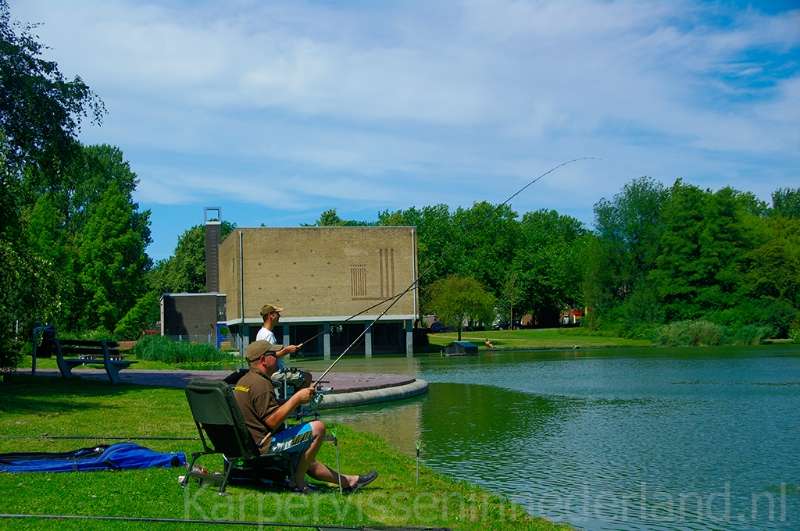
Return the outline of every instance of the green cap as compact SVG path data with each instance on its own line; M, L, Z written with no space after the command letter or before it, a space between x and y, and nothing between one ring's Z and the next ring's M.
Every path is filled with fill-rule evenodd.
M284 346L280 344L273 344L265 340L258 340L248 345L245 355L246 359L251 362L259 359L263 355L269 352L275 352L280 351Z

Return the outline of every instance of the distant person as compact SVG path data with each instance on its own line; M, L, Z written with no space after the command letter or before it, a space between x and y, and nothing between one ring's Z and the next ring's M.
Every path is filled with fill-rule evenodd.
M262 454L296 454L297 464L294 475L290 480L290 486L294 492L307 494L315 489L305 483L306 474L319 481L342 485L344 492L353 492L375 480L378 474L372 471L364 475L347 475L341 474L315 459L324 439L326 428L322 421L317 420L288 427L284 427L284 422L300 405L308 403L313 397L315 391L311 388L300 389L281 405L276 401L271 377L277 369L278 353L285 347L258 339L246 348L246 358L249 364L249 370L237 383L234 389L235 398L244 418L246 425Z
M257 333L256 340L264 340L274 344L278 343L274 334L273 329L279 322L281 313L284 309L271 304L265 304L261 309L260 314L262 318L263 322L262 326ZM288 345L276 353L279 369L283 369L285 365L283 358L285 355L297 352L298 348L296 345Z
M284 347L275 354L278 363L273 380L277 383L282 382L285 380L295 388L302 388L309 387L311 383L311 374L305 371L286 368L283 357L289 354L297 352L300 347L291 344ZM265 304L261 309L260 313L263 323L256 336L257 341L268 341L273 344L278 344L273 331L274 327L279 323L281 313L284 309L272 304Z
M494 346L492 342L487 338L484 341L485 346L490 350L494 350Z

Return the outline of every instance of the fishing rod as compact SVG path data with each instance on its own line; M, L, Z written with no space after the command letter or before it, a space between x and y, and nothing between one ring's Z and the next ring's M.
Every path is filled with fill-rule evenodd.
M321 381L356 343L371 329L374 324L394 306L403 296L414 288L424 276L428 274L433 267L431 262L426 269L416 277L408 287L394 296L375 304L356 315L360 315L369 310L394 298L392 303L366 327L359 335L330 365L317 380L313 387L317 388ZM498 208L508 203L515 197L532 185L560 168L573 163L584 160L594 160L599 159L596 157L581 157L565 161L547 170L530 181L524 186L515 192L501 203L497 205ZM317 338L321 333L311 338ZM349 320L356 316L348 318Z
M521 188L516 191L505 200L496 206L499 207L509 203L512 199L537 182L546 176L562 167L579 161L588 160L599 160L599 157L580 157L565 161L551 168L534 178ZM397 293L368 307L342 321L342 323L348 322L356 317L361 315L374 308L394 299L397 295ZM299 348L325 333L323 330L306 339L296 346ZM419 276L421 277L428 273L427 269ZM400 294L404 294L410 290L409 287Z
M42 434L38 435L20 435L0 436L0 439L39 439L62 440L126 440L149 440L172 441L184 441L199 440L199 437L157 436L110 436L88 435L57 435Z
M547 175L555 171L560 168L578 161L587 160L600 160L600 157L580 157L578 158L572 159L561 163L549 169L529 182L524 186L515 192L504 201L498 205L498 207L509 203L512 199Z
M373 326L378 320L382 317L408 292L419 282L420 276L418 276L406 289L395 296L391 304L380 313L358 336L331 364L322 374L317 380L314 385L315 388L319 386L323 379L344 356Z

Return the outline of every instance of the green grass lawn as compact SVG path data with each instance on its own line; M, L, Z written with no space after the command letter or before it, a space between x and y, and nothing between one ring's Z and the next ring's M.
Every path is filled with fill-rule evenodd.
M125 359L134 360L137 362L129 367L133 370L178 370L182 369L209 370L234 370L240 367L240 361L232 356L231 362L201 362L169 363L160 361L144 360L139 360L135 355L128 355ZM55 357L49 358L37 358L37 369L58 369ZM32 364L32 359L29 355L23 357L18 367L20 369L30 369ZM102 365L92 365L90 366L79 366L78 371L82 367L86 367L102 369Z
M529 516L521 507L464 482L453 480L423 467L418 486L415 481L415 461L391 449L382 439L340 426L333 426L339 436L342 470L357 473L377 469L381 475L375 483L353 495L343 497L336 490L305 496L242 485L229 486L229 496L219 497L214 486L181 488L176 479L183 469L157 469L107 472L0 474L1 513L93 515L261 521L355 526L376 525L446 526L461 529L557 529L553 523ZM196 437L196 431L182 390L110 385L98 382L15 376L0 384L0 452L29 451L62 451L99 444L100 440L70 440L42 439L40 435L173 436ZM61 529L171 528L174 524L65 520L57 523ZM140 442L158 451L199 451L200 441L151 441ZM0 528L49 529L56 523L48 520L0 520ZM325 462L335 464L333 448L326 444L319 457ZM221 469L220 459L212 455L200 461L211 469Z
M479 347L484 348L484 339L489 339L496 348L508 349L561 348L574 348L633 346L651 346L651 342L647 340L631 339L595 334L581 328L556 328L548 329L490 330L492 331L462 332L462 339L468 340L478 343ZM430 344L438 346L444 346L457 339L457 332L446 332L448 333L429 334Z

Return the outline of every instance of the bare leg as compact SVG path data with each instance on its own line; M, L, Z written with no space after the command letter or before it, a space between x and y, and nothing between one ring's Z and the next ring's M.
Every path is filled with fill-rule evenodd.
M316 462L315 458L323 441L326 429L322 421L316 420L310 422L314 439L308 450L304 452L299 461L294 477L294 485L299 488L305 487L305 474L307 473L317 480L338 484L340 474L321 463ZM353 486L357 481L358 477L350 475L341 475L342 481L342 486Z
M332 483L338 485L341 480L341 487L355 487L359 476L342 474L322 463L314 461L309 467L307 473L316 480Z

